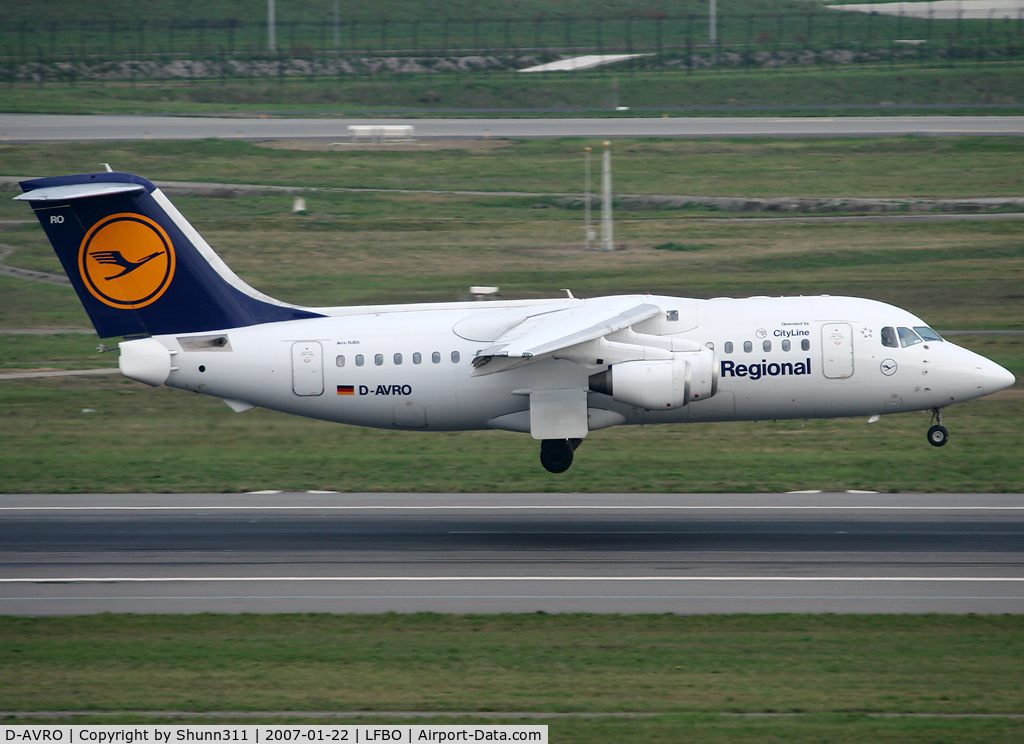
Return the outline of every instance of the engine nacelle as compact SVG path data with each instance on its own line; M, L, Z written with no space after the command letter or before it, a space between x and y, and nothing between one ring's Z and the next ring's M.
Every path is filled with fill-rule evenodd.
M713 352L708 348L696 352L674 353L672 359L643 361L630 361L614 364L606 371L590 376L590 390L611 396L615 400L649 410L669 410L681 407L691 402L711 397L717 392L718 377Z

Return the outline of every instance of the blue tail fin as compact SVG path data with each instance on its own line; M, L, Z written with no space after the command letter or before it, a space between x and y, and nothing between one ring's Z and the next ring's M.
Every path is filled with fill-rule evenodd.
M31 204L100 337L169 334L220 330L271 322L321 316L303 308L282 303L255 291L236 276L156 186L144 178L124 173L99 173L29 180L20 184L25 193L15 198Z

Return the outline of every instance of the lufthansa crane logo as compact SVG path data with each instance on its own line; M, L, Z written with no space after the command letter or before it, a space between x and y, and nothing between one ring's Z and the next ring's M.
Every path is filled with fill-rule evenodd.
M82 242L79 254L79 267L81 275L90 293L106 305L121 309L132 309L144 307L156 301L166 290L174 276L176 261L174 248L166 232L153 220L138 214L124 213L109 216L96 223L88 232Z

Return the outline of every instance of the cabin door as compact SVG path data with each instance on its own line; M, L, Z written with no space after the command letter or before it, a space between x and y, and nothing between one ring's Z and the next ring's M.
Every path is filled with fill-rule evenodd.
M854 372L854 359L852 326L848 323L827 323L822 326L822 369L825 377L831 379L845 379L851 377Z
M297 396L318 396L323 394L324 388L322 349L320 342L298 342L293 344L292 353L293 391Z

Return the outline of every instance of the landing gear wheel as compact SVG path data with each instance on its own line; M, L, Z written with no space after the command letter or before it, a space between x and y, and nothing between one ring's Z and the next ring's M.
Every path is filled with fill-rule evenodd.
M540 456L543 467L551 473L561 473L567 471L572 464L574 456L573 440L552 439L542 441Z
M938 447L944 446L948 442L949 436L948 430L943 426L942 415L942 407L932 408L932 422L935 424L928 430L927 435L928 442L933 446Z
M937 448L943 446L949 441L949 434L947 429L943 426L939 425L935 425L928 430L927 437L929 443Z

